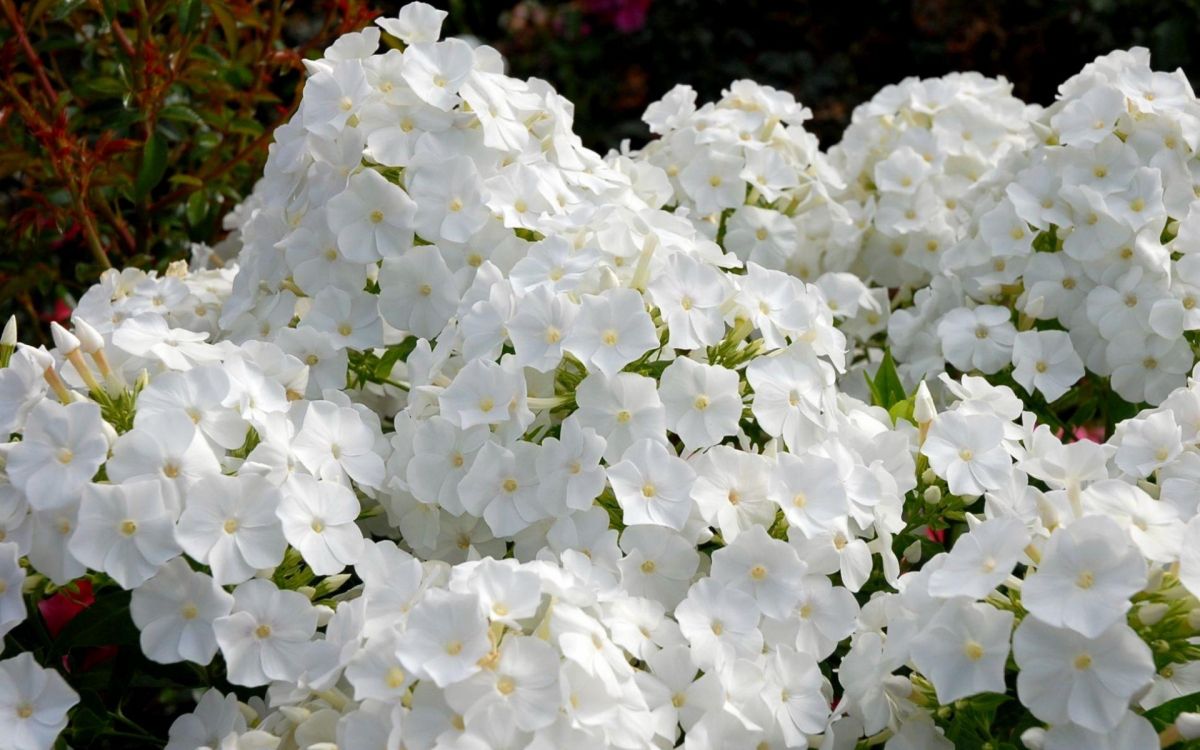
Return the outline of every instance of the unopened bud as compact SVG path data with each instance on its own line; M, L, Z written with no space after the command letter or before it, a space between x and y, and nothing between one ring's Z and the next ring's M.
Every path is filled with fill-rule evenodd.
M1189 627L1194 631L1200 630L1200 608L1189 611L1187 618Z
M17 343L17 321L15 316L10 316L6 323L0 336L0 346L15 347Z
M57 322L51 322L50 327L51 333L56 347L63 356L73 353L80 348L80 340L74 335Z
M74 329L76 334L85 353L92 354L104 348L104 339L94 327L84 319L74 319Z
M351 576L344 573L342 574L332 575L325 578L318 583L316 587L316 593L317 597L325 597L341 588Z
M913 542L904 550L903 555L904 559L911 564L916 564L920 562L922 550L921 542L918 540Z
M621 283L619 278L611 268L604 266L600 272L598 283L598 291L603 291L620 287Z
M937 411L933 399L925 382L922 380L919 384L916 391L913 416L919 426L932 421L936 417Z
M942 494L940 489L937 485L927 487L923 493L923 500L930 505L936 505L942 500Z
M1159 602L1151 602L1140 607L1137 612L1138 619L1143 625L1152 626L1161 621L1169 609L1167 604Z
M1039 727L1031 727L1021 734L1020 738L1023 745L1030 750L1042 750L1045 744L1046 729Z
M1200 739L1200 713L1188 712L1182 712L1177 717L1175 721L1175 726L1178 730L1182 739L1188 741Z
M311 713L308 709L297 706L285 706L278 707L279 712L285 716L288 720L294 724L300 724L307 720Z
M310 600L312 600L316 594L316 590L314 587L305 585L306 586L301 586L294 590L303 595Z
M18 343L17 348L30 357L39 370L43 371L54 368L55 364L53 356L43 348L30 346Z
M932 485L936 483L938 478L935 472L931 468L927 468L921 475L921 482L927 485Z

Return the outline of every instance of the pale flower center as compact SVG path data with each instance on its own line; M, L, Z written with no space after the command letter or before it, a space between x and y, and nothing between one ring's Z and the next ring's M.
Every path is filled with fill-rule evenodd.
M181 617L186 620L193 620L198 616L199 612L198 608L193 602L187 602L182 607L180 611Z
M982 645L976 641L970 640L964 644L963 651L966 657L972 661L979 661L984 655L984 649Z
M137 532L138 526L136 522L132 520L124 520L119 526L120 533L127 537L132 536Z
M756 565L750 569L749 574L752 579L756 581L763 581L767 576L767 569L762 565Z
M265 639L271 636L272 632L271 626L267 624L260 624L254 631L255 636L260 639Z
M57 452L56 457L60 463L65 465L70 463L74 457L73 451L64 447Z
M1073 666L1080 671L1088 669L1092 663L1092 657L1086 653L1081 653L1073 660Z
M390 689L398 689L404 685L406 674L399 666L393 666L388 671L386 675L386 683Z
M1086 590L1091 588L1095 582L1094 574L1090 571L1083 571L1077 576L1076 583L1077 587Z
M463 648L461 641L455 640L448 642L445 646L445 652L449 655L456 656L462 652Z

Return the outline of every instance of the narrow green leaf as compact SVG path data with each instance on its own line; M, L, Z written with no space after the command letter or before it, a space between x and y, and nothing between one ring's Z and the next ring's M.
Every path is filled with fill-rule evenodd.
M145 143L141 163L135 183L134 190L135 197L139 199L144 198L162 179L165 173L167 165L168 149L165 140L156 133Z

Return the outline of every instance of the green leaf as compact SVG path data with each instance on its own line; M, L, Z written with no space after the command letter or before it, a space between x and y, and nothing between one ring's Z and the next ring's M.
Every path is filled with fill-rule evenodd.
M202 190L198 190L189 196L186 205L186 214L189 224L193 227L198 227L204 222L207 217L208 211L208 201L206 192Z
M1180 713L1200 711L1200 691L1177 698L1162 704L1144 713L1145 718L1151 721L1157 731L1161 731L1174 723Z
M872 396L872 403L889 410L894 406L908 398L907 394L901 381L889 351L885 351L884 356L876 372L874 379L865 374L868 386Z
M156 133L146 141L143 151L141 163L135 183L134 190L135 197L139 199L144 198L162 179L165 173L167 165L168 149L165 140Z
M418 340L416 336L409 336L398 345L388 348L375 367L374 372L375 377L380 380L389 378L392 370L397 362L405 361L414 349Z
M193 109L185 105L179 104L175 104L163 108L159 114L160 119L170 120L195 124L203 124L203 119Z
M263 126L255 120L244 118L238 118L231 121L228 127L230 132L248 135L253 137L257 137L263 133Z
M200 19L201 9L201 4L200 0L182 0L178 11L179 23L179 28L182 34L186 35L190 35Z

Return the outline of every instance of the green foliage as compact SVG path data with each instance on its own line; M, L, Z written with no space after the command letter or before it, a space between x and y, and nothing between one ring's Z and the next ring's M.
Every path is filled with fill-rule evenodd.
M0 321L18 311L28 318L62 317L61 300L70 303L107 267L164 268L171 261L187 256L191 242L216 243L223 235L221 217L249 191L261 171L274 128L288 119L299 101L304 59L314 57L340 34L365 26L374 15L361 0L312 6L272 0L233 2L226 0L97 0L66 2L0 0L0 231L7 240L0 258ZM24 327L44 336L42 325Z

